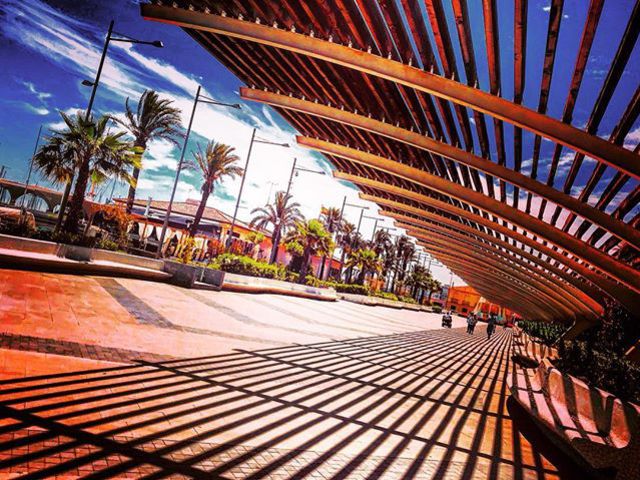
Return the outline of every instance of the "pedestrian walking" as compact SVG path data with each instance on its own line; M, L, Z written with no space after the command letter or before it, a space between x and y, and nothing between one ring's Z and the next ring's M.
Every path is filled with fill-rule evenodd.
M478 321L476 316L474 313L470 313L467 319L467 333L473 335L476 323Z
M490 315L488 320L487 329L487 339L490 339L495 330L496 320L495 316L494 315Z

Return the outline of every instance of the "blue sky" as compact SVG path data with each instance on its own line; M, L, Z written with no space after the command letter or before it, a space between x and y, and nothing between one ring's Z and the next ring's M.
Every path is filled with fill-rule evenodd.
M185 125L191 108L191 100L199 82L208 96L224 101L237 102L240 82L180 29L167 25L141 20L137 1L5 0L0 5L0 94L0 163L9 167L8 177L24 181L39 125L47 129L60 125L58 110L71 112L86 107L90 89L79 84L83 78L93 79L109 20L116 20L115 30L142 39L161 39L165 45L164 49L112 42L93 112L116 114L121 113L126 97L137 99L144 89L151 88L174 100L182 110ZM270 192L285 188L293 156L298 157L301 165L326 171L328 175L301 174L295 181L293 192L307 216L316 216L322 204L340 206L344 194L357 203L357 190L330 178L330 165L319 156L299 148L285 149L259 144L253 151L240 217L248 220L250 209L265 203ZM293 131L275 112L263 106L244 104L241 112L205 105L198 106L190 147L212 138L234 146L244 162L252 127L260 128L258 135L266 139L294 144ZM606 3L574 115L574 125L583 126L588 118L633 5L633 0L615 0ZM561 116L586 14L587 0L566 0L560 35L561 50L557 57L549 103L549 113L556 117ZM525 102L530 108L537 108L543 57L549 1L531 0L529 4L527 67ZM139 185L139 197L167 198L179 152L168 143L156 142L149 147ZM640 81L640 53L636 47L598 133L607 137ZM513 1L499 0L498 14L501 33L502 95L511 99L513 88ZM483 24L476 21L472 27L481 88L489 90ZM230 212L240 182L236 181L218 187L211 204ZM199 197L199 182L194 173L187 173L178 188L179 200ZM544 141L541 156L541 177L544 181L554 145ZM481 0L468 0L471 18L481 19ZM524 149L524 166L529 162L533 135L526 133ZM576 185L584 184L594 165L586 162ZM457 45L450 4L445 1L453 42ZM511 164L512 128L506 125L507 152ZM631 149L640 139L640 130L636 124L628 145ZM572 155L564 155L559 171L567 171ZM365 220L362 225L365 236L370 235L374 222ZM352 209L346 217L357 223L358 210ZM106 184L98 193L107 196L113 184ZM458 71L464 72L457 46ZM123 195L126 186L120 185L116 191ZM623 191L627 191L634 185L630 182Z

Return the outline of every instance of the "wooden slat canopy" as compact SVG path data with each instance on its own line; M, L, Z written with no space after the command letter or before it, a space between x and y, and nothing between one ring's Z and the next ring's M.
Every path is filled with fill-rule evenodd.
M358 185L364 198L376 202L429 250L484 295L529 317L566 321L593 321L609 298L633 308L640 308L640 275L638 271L640 174L640 148L630 135L640 116L640 87L626 92L619 79L634 51L640 31L640 0L628 9L628 21L611 53L608 75L589 105L591 114L585 126L571 123L600 21L610 7L601 0L580 3L586 18L580 41L564 46L561 35L566 2L550 0L547 28L532 32L527 23L532 13L525 0L514 1L512 31L502 31L506 23L493 0L483 0L480 18L472 18L466 0L453 0L448 8L439 0L285 0L281 2L249 0L182 0L141 5L143 17L180 26L251 88L241 88L242 98L271 105L299 132L298 143L324 154L336 169L335 176ZM565 86L553 75L559 64L559 51L576 59ZM563 88L567 95L561 119L548 115L549 99ZM533 62L526 46L533 41L545 46L540 63ZM470 21L484 25L482 44L474 44ZM513 52L513 71L499 68L507 52ZM613 97L627 102L626 109L608 109ZM553 154L545 158L542 140L551 142ZM615 127L609 132L597 132L604 120ZM503 85L513 85L513 98L505 98ZM533 75L541 79L539 86L525 80Z

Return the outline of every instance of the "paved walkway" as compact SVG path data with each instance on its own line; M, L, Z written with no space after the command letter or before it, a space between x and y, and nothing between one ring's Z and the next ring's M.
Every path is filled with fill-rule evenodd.
M505 380L510 368L510 331L502 329L488 342L481 326L473 337L465 334L463 328L440 329L440 316L344 303L328 303L285 297L188 290L150 282L0 270L0 478L77 478L327 478L346 479L453 478L458 479L567 478L572 466L552 455L525 422L514 423L511 416L519 414L507 401ZM462 327L464 320L456 318L454 327Z

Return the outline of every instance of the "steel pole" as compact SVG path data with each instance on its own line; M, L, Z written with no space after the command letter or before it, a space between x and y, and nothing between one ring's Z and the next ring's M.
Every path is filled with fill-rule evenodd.
M253 145L256 132L257 128L253 128L252 134L246 160L245 166L242 177L239 191L238 196L235 207L231 225L229 230L227 238L225 243L227 249L231 244L232 238L237 216L237 214L240 204L241 198L249 164Z
M41 125L38 132L33 154L31 158L29 169L25 184L25 188L22 199L22 209L24 214L24 207L26 195L28 192L28 188L33 168L33 164L35 155L36 155L39 144L42 129L42 125Z
M162 255L162 249L170 216L172 211L172 207L180 175L183 165L186 151L191 130L201 89L200 84L197 89L187 130L182 149L170 198L162 229L157 252L155 257L160 258Z
M86 118L88 119L91 113L93 105L101 75L111 37L114 25L113 19L110 23L106 39L104 45L96 76L93 84L92 91L86 113Z
M292 184L294 174L296 169L297 159L298 158L294 158L289 180L286 192L286 196L288 196L289 195Z
M273 228L275 229L272 248L272 251L270 259L270 263L274 263L276 261L278 252L279 244L281 233L281 223L280 222ZM285 195L285 202L289 195L294 175L296 168L297 162L297 158L294 159L287 188Z
M85 119L89 119L92 109L102 71L108 48L110 42L114 24L113 19L110 23L104 45L95 79L93 83L92 90L85 115ZM72 178L70 178L65 187L56 224L54 231L57 232L61 225L63 220L68 200L75 174Z

